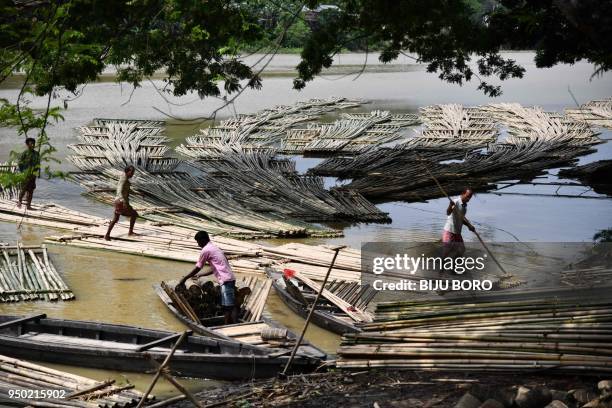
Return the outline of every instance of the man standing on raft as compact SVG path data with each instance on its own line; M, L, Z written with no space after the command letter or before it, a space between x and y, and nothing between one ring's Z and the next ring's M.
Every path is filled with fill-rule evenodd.
M446 211L447 219L443 232L442 241L444 246L443 257L452 256L461 257L465 252L465 245L461 233L464 223L470 231L475 232L475 227L466 220L465 217L467 210L467 205L473 195L473 191L469 188L465 188L459 198L454 201L450 202Z
M35 148L35 138L26 138L25 143L27 148L20 156L18 160L18 167L20 172L24 175L24 179L21 185L18 201L18 208L21 208L24 197L26 201L26 208L31 211L31 202L33 197L33 193L36 187L36 183L37 173L39 172L40 164L40 157L39 153Z
M110 234L113 228L118 221L121 215L130 217L129 236L133 236L136 235L133 230L138 214L129 204L129 198L131 186L130 180L133 176L135 172L135 169L133 165L129 165L124 169L124 173L120 178L117 187L116 197L114 203L114 215L109 225L107 232L105 236L105 240L110 241Z
M198 231L195 236L198 246L202 248L198 260L194 269L186 276L181 279L177 287L183 286L188 279L200 272L205 263L210 263L211 271L203 273L199 276L207 276L213 274L220 285L221 291L221 301L224 311L225 324L232 324L238 322L238 310L235 306L235 277L224 252L211 242L207 231Z

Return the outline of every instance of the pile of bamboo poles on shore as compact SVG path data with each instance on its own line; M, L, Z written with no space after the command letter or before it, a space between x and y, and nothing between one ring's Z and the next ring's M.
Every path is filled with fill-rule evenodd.
M402 301L377 304L376 317L374 322L361 325L363 333L345 335L339 351L338 367L348 369L380 368L399 369L461 371L510 371L517 372L548 370L552 372L592 374L612 372L612 301L606 296L589 296L579 297L570 292L551 298L533 292L530 296L480 299L476 298L433 301Z
M399 131L403 128L417 124L419 120L417 115L411 114L392 115L389 111L376 110L369 113L360 113L342 114L341 119L329 124L314 124L305 129L290 129L282 143L281 151L290 154L357 154L366 150L397 140L401 137Z
M612 97L599 100L594 100L582 105L578 108L570 109L565 110L566 115L571 118L578 121L585 121L592 125L604 127L608 128L612 128Z
M62 301L73 300L75 296L60 276L53 264L50 262L46 246L26 246L19 244L12 246L0 243L0 302L14 302L36 300Z
M0 401L23 404L28 406L55 407L82 407L86 408L103 407L129 407L136 406L143 397L142 393L134 389L134 385L118 386L114 385L115 380L97 381L84 377L1 355L0 356ZM155 397L149 396L146 401L146 405L153 402Z

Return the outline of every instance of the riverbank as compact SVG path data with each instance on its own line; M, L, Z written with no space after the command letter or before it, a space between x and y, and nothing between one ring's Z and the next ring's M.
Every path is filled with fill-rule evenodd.
M487 400L489 408L517 406L524 408L543 408L553 400L562 401L568 407L582 406L587 400L591 401L603 393L596 388L601 378L539 375L515 376L492 374L473 374L469 375L388 370L384 371L371 371L350 372L339 371L290 377L286 380L275 379L244 384L229 384L197 394L197 399L206 407L341 407L362 407L427 408L440 407L477 408ZM172 406L179 408L192 407L191 403L181 402ZM462 398L466 401L461 405L457 405ZM498 406L489 400L498 400ZM518 400L521 405L511 405ZM472 398L464 397L468 393Z

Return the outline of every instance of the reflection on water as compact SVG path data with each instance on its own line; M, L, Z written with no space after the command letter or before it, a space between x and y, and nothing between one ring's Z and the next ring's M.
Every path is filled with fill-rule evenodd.
M167 311L150 286L164 279L176 279L190 270L189 264L90 250L50 245L52 260L78 297L76 301L64 303L38 302L34 303L0 304L0 313L13 314L44 312L53 317L111 322L178 331L185 328ZM402 59L399 63L411 65L400 73L374 67L355 80L332 75L315 80L300 92L291 89L291 77L265 77L262 91L248 90L232 105L220 111L217 120L236 113L247 113L280 104L288 104L314 97L342 96L367 99L372 102L353 111L387 109L397 112L416 112L419 106L435 103L458 103L472 105L492 102L470 84L460 87L439 81L437 77ZM470 204L468 214L486 241L512 241L517 237L522 241L589 241L596 231L612 226L612 200L596 200L477 194ZM49 129L51 140L57 148L63 171L73 169L65 159L68 144L76 142L76 128L89 123L94 117L168 120L166 131L173 147L211 122L204 119L222 102L211 97L202 101L194 94L170 100L182 105L172 105L161 98L151 83L145 81L127 104L132 88L109 82L90 84L81 97L70 103L69 110L64 113L66 120ZM580 102L610 96L612 89L612 74L589 79L594 67L585 63L540 70L533 68L533 53L512 53L512 57L527 67L525 78L503 82L504 95L493 102L519 102L525 105L540 105L546 110L559 111L574 104L567 90L569 86ZM389 224L331 224L344 230L345 237L330 240L310 239L303 241L313 243L335 242L358 247L365 241L402 241L420 239L425 236L438 240L445 218L446 198L422 203L387 203L378 205L380 209L389 213L393 221ZM34 199L50 200L75 209L100 215L111 214L111 208L81 196L82 189L75 184L61 180L41 180ZM13 223L0 223L0 241L40 243L44 237L58 231L24 225L19 228ZM298 333L304 321L288 310L276 295L272 294L268 301L266 313ZM316 327L310 327L306 338L332 353L339 343L339 337ZM0 128L0 161L6 160L11 149L22 149L13 129ZM612 157L612 144L597 145L597 153L580 159L580 163ZM554 193L557 187L539 186L519 186L502 190L507 192ZM277 56L271 66L273 72L297 65L297 56ZM113 372L71 368L71 371L96 378L117 377ZM361 65L363 54L340 55L340 63L349 67ZM303 172L321 161L315 158L298 158L297 169ZM143 389L149 377L128 373L126 377ZM0 89L0 98L16 98L17 89ZM564 187L559 193L580 193L585 189ZM324 116L326 122L336 120L338 113ZM44 100L33 100L33 107L43 107ZM603 129L602 137L611 139L612 132ZM198 121L182 122L180 118L202 118ZM200 387L212 383L199 381L191 384ZM325 185L335 185L337 180L328 178ZM287 241L277 239L270 244L279 244ZM368 63L378 64L374 57ZM164 116L159 110L175 117Z

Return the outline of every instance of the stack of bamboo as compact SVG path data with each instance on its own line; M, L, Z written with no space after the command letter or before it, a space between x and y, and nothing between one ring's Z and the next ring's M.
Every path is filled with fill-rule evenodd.
M599 126L608 128L612 128L612 97L600 100L594 100L582 105L578 108L574 109L566 109L565 112L568 117L578 121L585 121L596 126Z
M405 127L414 125L419 122L417 115L409 114L392 115L389 111L376 110L369 113L342 114L341 119L330 124L321 124L311 125L305 129L292 129L287 132L287 137L283 140L282 151L286 153L297 154L312 154L331 153L356 154L401 138L400 130Z
M63 300L71 300L76 297L59 275L49 258L46 246L26 246L19 244L12 246L0 243L0 249L2 256L0 260L0 302L13 302L35 300L48 300L52 301Z
M372 314L364 309L357 307L355 303L352 304L347 301L330 290L324 288L321 294L327 301L336 306L350 317L353 321L362 323L367 322L371 322L373 318ZM300 281L316 293L318 293L321 289L321 285L306 277L299 272L295 272L294 277Z
M119 120L95 119L93 127L81 127L81 143L68 146L77 153L69 158L81 171L73 173L73 178L88 189L88 195L103 202L112 203L117 180L126 164L133 164L137 169L137 174L132 181L132 203L141 216L152 221L172 223L195 229L205 229L214 233L244 238L258 238L284 236L341 236L339 231L310 224L300 219L302 213L274 205L274 198L292 197L295 202L299 185L288 190L277 187L262 210L260 203L251 199L254 182L259 179L277 180L279 171L268 175L262 166L251 167L249 171L241 170L241 176L249 179L242 184L226 182L229 176L219 171L208 171L198 166L199 172L184 171L187 164L167 155L167 139L162 135L157 123L129 120ZM386 217L372 204L364 210L373 213L372 217ZM321 187L320 189L325 193L330 202L343 203ZM236 165L235 155L228 155L235 160L225 166ZM362 202L355 211L364 212ZM256 157L248 164L260 164ZM324 199L318 198L319 202L330 207ZM310 183L317 188L317 183Z
M194 148L205 147L215 142L220 142L224 144L233 144L238 143L244 146L260 147L278 144L283 138L286 131L298 123L307 121L311 121L324 114L339 109L345 109L359 106L365 102L358 100L350 100L346 98L331 97L327 99L313 99L286 106L278 106L248 115L240 115L223 121L217 126L207 129L202 129L197 137L191 139L191 143L178 147L177 151L187 155L191 155L190 150Z
M242 320L252 322L261 320L264 308L272 286L272 279L260 276L247 276L237 285L240 287L249 287L251 290L251 294L247 297L244 305L245 313Z
M469 143L474 147L484 147L488 144L496 141L498 134L494 119L478 108L469 108L456 104L449 104L445 105L438 105L428 106L420 109L421 118L424 124L424 128L417 138L426 140L431 143L445 143L449 141L459 141L463 143Z
M587 123L555 113L545 112L539 107L524 107L516 103L502 103L483 106L479 108L508 127L508 136L505 143L514 144L537 140L557 145L586 146L601 143L596 133L592 131Z
M87 408L102 407L129 407L136 406L143 397L142 393L133 389L134 385L120 386L114 386L114 380L98 381L5 356L0 355L0 400L13 403L19 403L29 406L60 407L83 407ZM153 402L154 397L150 396L145 400L149 403Z
M280 161L276 159L277 150L273 149L248 148L238 143L230 145L217 142L210 146L190 150L191 154L199 159L191 164L203 173L203 183L211 188L223 192L246 208L257 213L264 213L268 217L274 215L280 219L299 219L311 222L332 221L343 219L373 222L386 222L390 219L374 205L357 193L347 194L338 190L326 190L322 178L315 176L302 176L295 171L295 161ZM332 236L334 231L327 231L320 229L307 229L307 235L323 235Z
M137 224L136 229L140 236L128 236L128 223L124 221L117 223L113 231L113 240L109 241L104 240L108 223L107 219L71 210L55 204L34 204L32 210L18 209L13 201L0 201L0 220L58 228L71 232L67 234L47 237L47 241L56 244L92 249L100 249L145 256L188 262L194 262L197 258L200 250L193 238L195 230L180 226L146 222ZM310 245L295 243L274 247L216 235L211 238L224 252L228 257L235 273L251 273L263 275L266 267L285 268L294 268L314 280L322 280L332 257L332 251L325 246ZM338 261L332 272L332 279L351 281L360 281L360 250L347 248L341 251Z
M354 369L373 368L470 371L529 371L547 369L555 372L591 374L612 372L612 302L608 297L588 295L580 298L571 293L560 293L558 297L548 297L534 292L528 296L514 296L498 299L460 299L433 301L409 301L382 303L377 304L376 321L362 325L363 333L345 335L339 351L338 367Z

